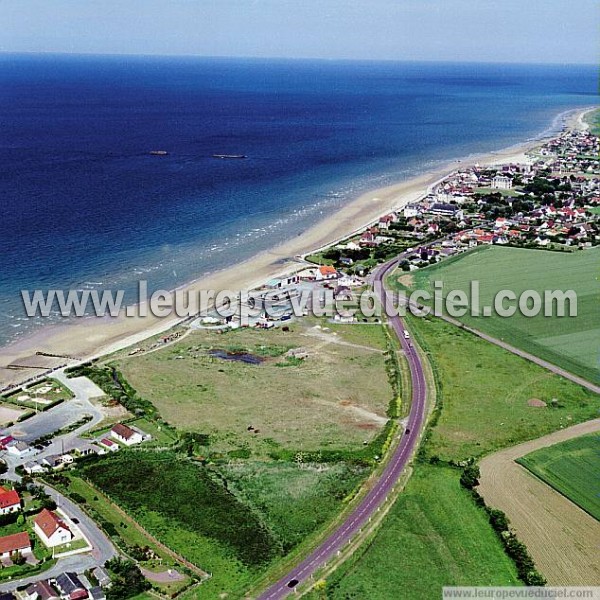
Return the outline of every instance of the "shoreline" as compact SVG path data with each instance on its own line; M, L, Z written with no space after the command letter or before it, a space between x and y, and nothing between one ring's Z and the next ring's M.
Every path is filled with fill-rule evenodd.
M269 279L298 270L300 264L298 259L335 244L374 223L383 215L418 200L427 194L430 188L458 168L475 164L492 165L523 160L525 154L556 135L556 127L572 129L584 126L583 116L597 107L569 109L556 115L551 125L536 138L499 150L452 160L443 165L401 182L369 191L337 210L294 238L232 266L206 275L176 288L193 294L203 290L237 290L258 288ZM16 385L37 376L38 368L22 370L8 369L8 365L35 355L39 351L59 355L67 355L79 360L88 360L106 355L139 343L148 338L167 331L185 320L175 315L161 318L150 315L146 317L88 317L63 324L44 327L23 338L0 348L0 389L10 385Z

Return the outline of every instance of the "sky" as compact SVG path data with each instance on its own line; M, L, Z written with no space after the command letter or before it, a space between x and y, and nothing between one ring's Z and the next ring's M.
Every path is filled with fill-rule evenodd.
M0 52L44 52L269 57L339 59L461 61L543 63L597 63L600 56L600 0L21 0L0 0Z

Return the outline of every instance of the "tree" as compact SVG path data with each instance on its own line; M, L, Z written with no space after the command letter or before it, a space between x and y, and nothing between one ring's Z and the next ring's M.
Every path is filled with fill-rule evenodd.
M25 523L25 518L23 514L21 512L18 517L16 523L19 527L24 525Z
M462 486L468 489L472 489L479 484L480 471L478 466L474 464L465 467L461 476L460 481Z

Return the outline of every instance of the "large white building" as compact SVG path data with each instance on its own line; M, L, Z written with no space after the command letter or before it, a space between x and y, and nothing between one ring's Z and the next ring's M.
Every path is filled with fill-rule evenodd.
M512 188L512 180L510 177L503 175L497 175L492 179L491 186L494 189L502 189L507 190Z

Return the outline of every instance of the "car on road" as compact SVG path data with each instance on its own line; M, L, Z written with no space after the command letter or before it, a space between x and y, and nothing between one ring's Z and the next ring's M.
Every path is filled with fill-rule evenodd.
M407 330L403 330L403 335L404 339L410 339L410 335L408 331Z
M299 580L297 579L293 579L289 581L287 585L288 588L294 588L299 582Z

